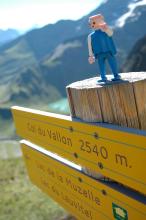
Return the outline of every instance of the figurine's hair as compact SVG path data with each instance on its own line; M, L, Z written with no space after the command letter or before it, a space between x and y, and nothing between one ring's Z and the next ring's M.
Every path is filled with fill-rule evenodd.
M89 23L91 23L91 20L96 19L103 19L104 21L104 16L100 14L98 14L96 15L90 16L89 19Z

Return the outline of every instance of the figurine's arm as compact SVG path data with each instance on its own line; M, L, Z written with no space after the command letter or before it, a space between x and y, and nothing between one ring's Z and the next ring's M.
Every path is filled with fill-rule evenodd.
M91 36L89 33L88 38L88 46L89 56L88 60L90 64L94 63L95 62L95 58L93 53L91 41Z
M100 24L100 29L104 32L110 37L113 35L113 30L105 23L101 25Z
M110 38L113 34L113 30L109 27L107 27L106 31L105 31Z

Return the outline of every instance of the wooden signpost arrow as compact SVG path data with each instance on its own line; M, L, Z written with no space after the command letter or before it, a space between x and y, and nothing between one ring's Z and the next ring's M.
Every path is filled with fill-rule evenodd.
M28 141L21 141L21 145L29 176L32 182L36 185L60 204L80 220L98 220L96 219L105 220L112 220L116 219L125 220L142 220L146 219L146 203L145 196L138 194L131 190L127 189L122 186L115 183L109 183L107 184L101 181L96 180L83 174L80 167L72 164L70 162L56 156L56 155L49 152L40 147L33 144Z
M123 129L117 126L106 125L101 123L85 123L81 121L74 120L68 116L58 115L30 109L19 107L13 107L12 110L15 123L18 135L38 145L71 161L84 167L86 167L127 186L146 195L146 176L143 169L146 165L146 132L140 131L133 129Z

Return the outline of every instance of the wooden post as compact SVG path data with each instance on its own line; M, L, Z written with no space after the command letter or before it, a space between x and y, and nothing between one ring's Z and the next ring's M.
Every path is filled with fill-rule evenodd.
M97 83L98 78L97 77L76 82L71 84L67 86L67 92L70 105L71 116L79 118L85 121L94 122L102 122L115 124L127 127L141 129L146 130L146 72L132 72L130 73L122 73L121 76L124 81L118 82L113 82L105 84ZM107 77L110 79L112 76Z

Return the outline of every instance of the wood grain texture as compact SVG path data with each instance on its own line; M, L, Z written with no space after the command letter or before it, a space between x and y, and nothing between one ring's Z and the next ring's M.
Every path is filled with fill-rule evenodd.
M146 130L146 80L141 80L143 81L136 82L133 84L135 96L137 109L138 115L138 116L140 123L141 129L142 129Z
M70 109L71 116L74 117L75 117L75 111L73 103L73 99L72 95L71 90L70 88L67 88L67 95Z
M96 122L103 122L115 124L123 126L128 127L146 130L146 72L132 72L130 73L122 73L121 76L123 80L122 82L111 82L104 84L98 83L97 81L100 77L96 77L73 83L67 86L67 91L71 114L72 116L85 120L83 121ZM108 78L109 80L113 77L109 74Z
M109 92L107 91L111 88L102 87L102 88L97 90L97 92L99 96L99 104L101 107L102 112L103 122L113 123L115 122L115 118L113 112L113 107L111 102L111 98ZM104 108L104 112L103 110Z

